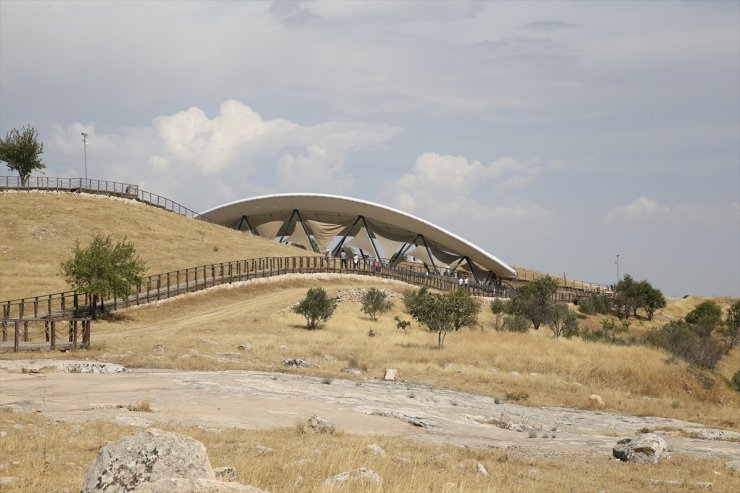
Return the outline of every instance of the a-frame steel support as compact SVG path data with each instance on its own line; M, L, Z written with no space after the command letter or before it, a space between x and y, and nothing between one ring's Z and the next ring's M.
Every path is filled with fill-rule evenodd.
M246 224L249 232L254 235L259 235L255 228L254 228L246 215L242 215L237 230L242 231L242 227L245 223Z
M350 232L354 229L355 226L362 216L357 216L355 220L352 224L346 231L342 238L335 248L333 250L331 254L335 256L340 252L344 242L345 242L347 237L348 237Z
M376 257L382 264L382 257L373 238L373 234L364 216L357 216L362 221L371 244L375 252Z

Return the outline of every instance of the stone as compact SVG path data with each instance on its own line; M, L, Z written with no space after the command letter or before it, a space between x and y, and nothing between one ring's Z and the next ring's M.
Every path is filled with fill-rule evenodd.
M483 476L489 476L489 474L487 470L481 463L477 463L476 466L476 474Z
M336 356L329 354L324 354L323 357L326 361L335 361L337 360Z
M383 380L386 381L395 381L396 379L397 373L397 369L396 369L388 368L390 369L386 369L384 375Z
M217 352L216 351L215 356L226 357L236 357L240 356L240 354L236 352Z
M238 346L237 348L239 351L243 351L248 352L253 350L253 348L252 344L248 343L246 343Z
M732 460L727 463L725 467L726 469L737 472L740 472L740 460Z
M383 481L382 477L376 472L370 469L362 467L352 471L348 471L337 474L325 480L325 485L331 485L335 483L339 483L351 480L355 480L364 481L372 483L380 483Z
M274 451L273 450L273 449L269 447L259 444L258 444L254 446L255 451L260 455L266 455Z
M227 466L225 467L219 467L213 469L216 479L220 481L231 482L237 481L237 470L233 467Z
M120 425L134 426L137 427L151 427L153 424L153 422L144 418L124 416L117 416L111 421L115 424Z
M356 368L343 368L342 367L341 372L352 374L361 374L362 372L360 369Z
M657 464L663 454L667 449L667 444L660 436L651 433L643 434L633 438L626 438L618 441L616 446L613 449L613 456L623 461L628 461Z
M7 477L0 477L0 487L9 487L11 486L18 481L18 477L5 476Z
M165 479L177 478L186 479L216 479L209 461L205 447L201 442L175 433L167 432L155 428L151 428L107 445L101 448L96 458L87 470L81 493L131 491L143 483L152 483ZM168 491L156 489L148 491Z
M288 358L283 360L283 366L289 367L306 368L319 368L319 366L302 359L296 358Z
M268 493L263 490L254 487L233 482L224 482L213 479L197 478L168 478L153 482L143 483L133 490L125 490L134 493Z
M205 344L214 345L218 344L217 341L214 340L209 338L202 338L198 341Z
M308 419L308 424L311 430L319 434L332 434L335 430L335 426L333 423L318 416L315 415Z
M386 455L384 450L380 445L373 443L374 444L369 444L366 448L368 451L374 455L378 456L382 456Z
M512 371L511 373L510 371L510 375L514 377L520 377L521 375L520 373L516 371Z
M595 407L603 407L605 404L601 396L600 396L596 394L592 394L588 396L589 405Z

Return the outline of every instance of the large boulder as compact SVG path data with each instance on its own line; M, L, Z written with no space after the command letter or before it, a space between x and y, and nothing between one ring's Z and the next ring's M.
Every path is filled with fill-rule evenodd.
M667 449L667 444L660 436L650 433L640 435L636 437L619 440L613 450L613 456L623 461L630 461L642 463L650 463L657 464L663 454Z
M262 490L235 483L218 481L209 460L205 446L200 442L192 438L151 428L109 444L101 448L95 460L87 470L82 488L81 493L103 492L114 493L134 492L141 493L167 493L192 492L215 493L256 493Z

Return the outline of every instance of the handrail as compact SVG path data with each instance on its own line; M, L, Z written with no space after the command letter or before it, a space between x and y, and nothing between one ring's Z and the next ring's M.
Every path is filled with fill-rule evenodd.
M81 178L67 178L36 176L29 177L23 183L18 176L0 176L0 190L46 190L84 192L111 195L135 200L185 216L211 222L208 218L168 198L140 189L138 185L112 181Z
M412 284L442 290L451 290L459 287L459 280L453 277L429 273L421 266L409 265L393 267L386 263L377 266L365 261L355 266L350 260L344 261L336 257L312 256L295 256L291 257L262 257L209 264L147 276L137 286L131 286L133 294L125 297L113 297L100 300L98 312L145 304L220 285L258 278L294 273L304 274L321 273L356 274L397 280ZM0 324L10 319L65 317L71 315L76 317L89 313L92 302L91 294L75 291L57 293L0 302ZM509 297L514 290L507 286L473 282L463 285L473 296L500 297ZM599 292L594 290L561 287L555 297L561 301L572 301L589 293Z

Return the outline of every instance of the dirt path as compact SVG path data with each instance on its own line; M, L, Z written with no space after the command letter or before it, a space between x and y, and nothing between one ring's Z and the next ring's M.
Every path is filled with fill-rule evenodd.
M562 408L535 408L506 403L498 404L490 397L397 382L334 380L328 383L320 378L250 371L223 371L131 370L121 373L70 373L44 370L40 373L21 373L22 367L31 372L49 365L49 360L30 361L0 361L0 406L28 411L36 410L54 418L71 421L100 419L126 421L136 418L143 425L170 422L220 429L235 427L248 429L293 426L315 414L335 422L339 429L351 433L403 436L412 439L478 447L501 447L530 456L557 458L566 455L611 454L611 449L618 439L634 435L641 429L659 430L674 451L706 457L716 456L734 460L740 459L740 433L707 429L698 424L665 418L632 416ZM155 412L130 412L124 407L142 400L148 400Z

